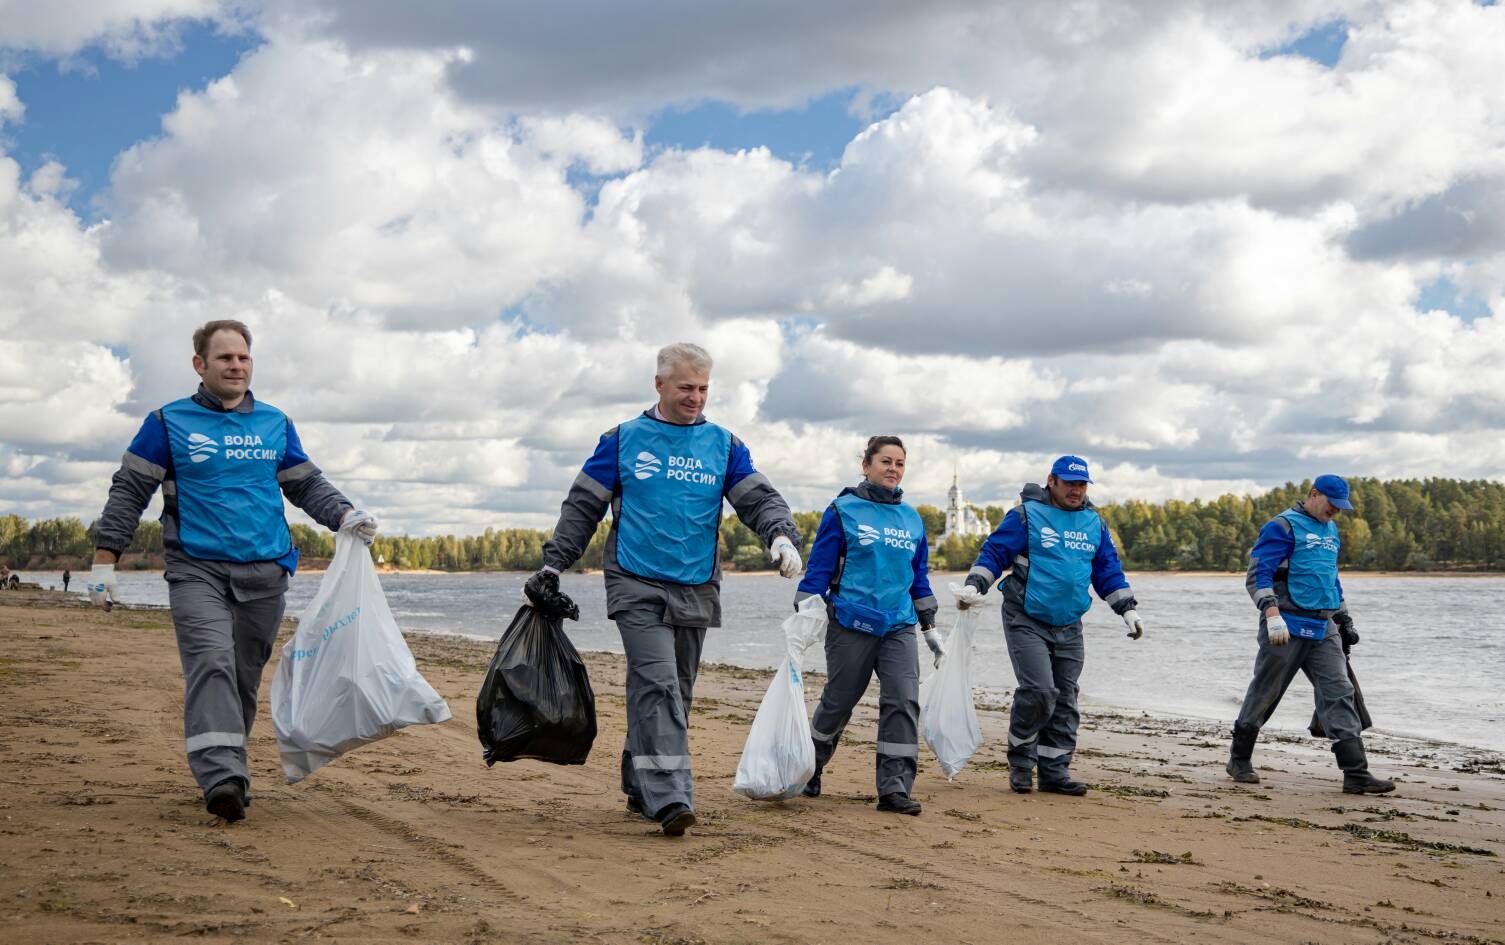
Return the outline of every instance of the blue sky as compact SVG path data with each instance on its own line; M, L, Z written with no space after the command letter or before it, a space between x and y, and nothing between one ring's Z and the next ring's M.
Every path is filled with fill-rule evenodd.
M244 316L258 332L258 392L294 414L321 466L404 532L463 533L504 525L548 526L595 435L641 407L652 352L667 341L699 340L718 357L716 408L800 509L823 506L867 433L900 432L915 452L908 485L920 501L942 501L954 468L975 501L1006 501L1062 452L1089 457L1106 500L1210 497L1303 478L1315 462L1356 475L1417 476L1466 451L1465 476L1505 471L1505 335L1494 327L1505 293L1505 96L1497 76L1505 12L1460 0L1340 0L1308 5L1126 0L1111 22L1063 24L1050 3L930 4L773 0L689 17L600 3L590 21L547 6L530 9L525 31L470 0L431 0L423 6L355 0L261 0L185 7L185 0L123 0L0 19L0 153L32 172L51 156L79 183L71 193L0 190L0 366L25 382L1 387L0 513L92 515L143 408L183 394L183 339L208 317ZM179 95L233 73L237 95L201 99L165 132ZM1338 338L1312 376L1290 357L1313 337ZM169 52L127 63L104 50L164 46ZM117 154L157 138L111 182ZM174 20L186 8L245 28ZM693 161L666 152L706 147Z
M10 151L28 174L49 159L61 161L79 186L69 197L74 210L89 219L98 217L97 197L108 186L111 161L123 149L159 134L161 117L173 109L179 92L200 90L213 80L229 74L242 56L262 42L255 32L223 33L204 23L190 23L181 28L178 48L169 54L121 62L94 45L65 61L38 58L11 74L26 110L24 122L8 131L15 147ZM858 103L859 90L846 87L815 97L799 108L745 110L725 101L708 100L660 109L649 118L644 141L649 149L710 147L727 151L764 147L791 163L827 170L838 162L845 146L862 128L896 109L899 102L882 99ZM600 182L579 171L571 178L581 190L593 192Z
M28 173L50 158L62 162L79 185L71 199L76 211L91 216L95 196L108 185L110 166L116 154L135 143L159 134L161 117L172 110L180 91L201 89L211 81L228 74L244 53L261 42L255 33L224 34L203 23L190 23L181 28L180 47L174 55L123 62L92 46L65 61L38 58L10 75L27 110L23 123L8 132L16 144L12 154Z

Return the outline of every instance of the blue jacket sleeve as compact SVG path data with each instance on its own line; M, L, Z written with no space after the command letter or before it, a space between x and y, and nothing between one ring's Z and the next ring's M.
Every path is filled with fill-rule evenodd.
M172 464L165 423L159 413L154 411L146 417L140 429L128 447L129 452L140 459L165 471Z
M1127 610L1136 608L1137 604L1123 571L1110 530L1105 521L1102 526L1102 537L1093 560L1091 581L1097 594L1120 616Z
M934 596L928 578L928 542L925 534L922 530L913 559L914 579L911 588L911 598L918 602Z
M1294 550L1294 536L1283 519L1277 517L1264 525L1250 553L1250 563L1246 580L1246 586L1257 607L1262 609L1275 604L1274 579L1279 566L1288 560Z
M819 524L815 538L810 548L804 575L797 588L796 603L811 595L823 595L830 586L839 563L846 550L845 537L836 508L832 505L827 507Z
M278 466L279 473L289 470L310 461L302 445L301 440L291 419L286 421L286 445L284 454Z
M1014 559L1028 547L1028 533L1022 516L1017 508L1009 511L999 525L984 543L969 574L969 583L975 583L970 580L974 575L984 579L984 591L989 588L1012 566Z
M582 473L593 480L609 494L615 491L618 484L618 432L615 428L601 437L595 450L582 468Z
M914 578L910 591L916 610L920 626L925 629L934 626L938 605L928 579L928 539L922 528L913 559Z

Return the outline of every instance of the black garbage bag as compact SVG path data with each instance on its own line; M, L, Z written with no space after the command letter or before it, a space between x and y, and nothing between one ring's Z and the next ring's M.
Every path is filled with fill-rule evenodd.
M1365 731L1372 727L1372 720L1366 706L1362 691L1352 667L1352 663L1348 661L1347 674L1349 679L1354 688L1355 706L1361 725L1361 731ZM1324 729L1315 711L1308 729L1314 737L1322 738L1327 737Z
M597 732L593 691L583 661L563 630L563 618L578 619L578 606L554 586L537 587L532 581L526 589L531 603L522 606L501 638L477 698L478 733L487 765L527 758L562 764L584 764Z

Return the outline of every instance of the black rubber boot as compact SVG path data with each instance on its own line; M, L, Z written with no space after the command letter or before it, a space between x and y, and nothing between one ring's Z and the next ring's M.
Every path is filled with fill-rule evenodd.
M1068 777L1063 779L1047 781L1042 777L1037 788L1044 793L1055 793L1072 796L1082 796L1088 793L1089 787L1087 783L1074 780Z
M814 774L804 787L801 792L803 796L812 798L820 796L821 792L821 783L822 769L817 767Z
M1228 775L1236 782L1251 784L1257 784L1261 781L1251 762L1253 748L1258 735L1258 729L1251 730L1234 726L1230 755L1226 768Z
M244 819L246 803L243 786L239 778L228 778L214 785L206 795L206 807L210 813L223 819L228 822L234 822Z
M1025 794L1031 793L1033 789L1033 773L1031 769L1020 766L1010 766L1009 773L1009 784L1014 793Z
M658 814L658 820L664 835L674 837L682 836L688 829L696 824L696 816L690 808L682 804L672 804Z
M1351 738L1334 743L1332 748L1339 767L1344 773L1342 792L1350 794L1381 794L1393 791L1395 787L1394 782L1373 777L1368 771L1366 754L1361 738Z
M895 792L883 795L877 803L877 810L882 811L917 816L922 812L922 805L907 795Z

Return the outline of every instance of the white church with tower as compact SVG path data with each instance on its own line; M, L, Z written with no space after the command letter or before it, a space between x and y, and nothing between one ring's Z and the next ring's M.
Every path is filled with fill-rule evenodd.
M957 475L954 472L952 485L948 493L944 532L938 541L954 535L966 537L990 535L992 529L987 521L964 502Z

